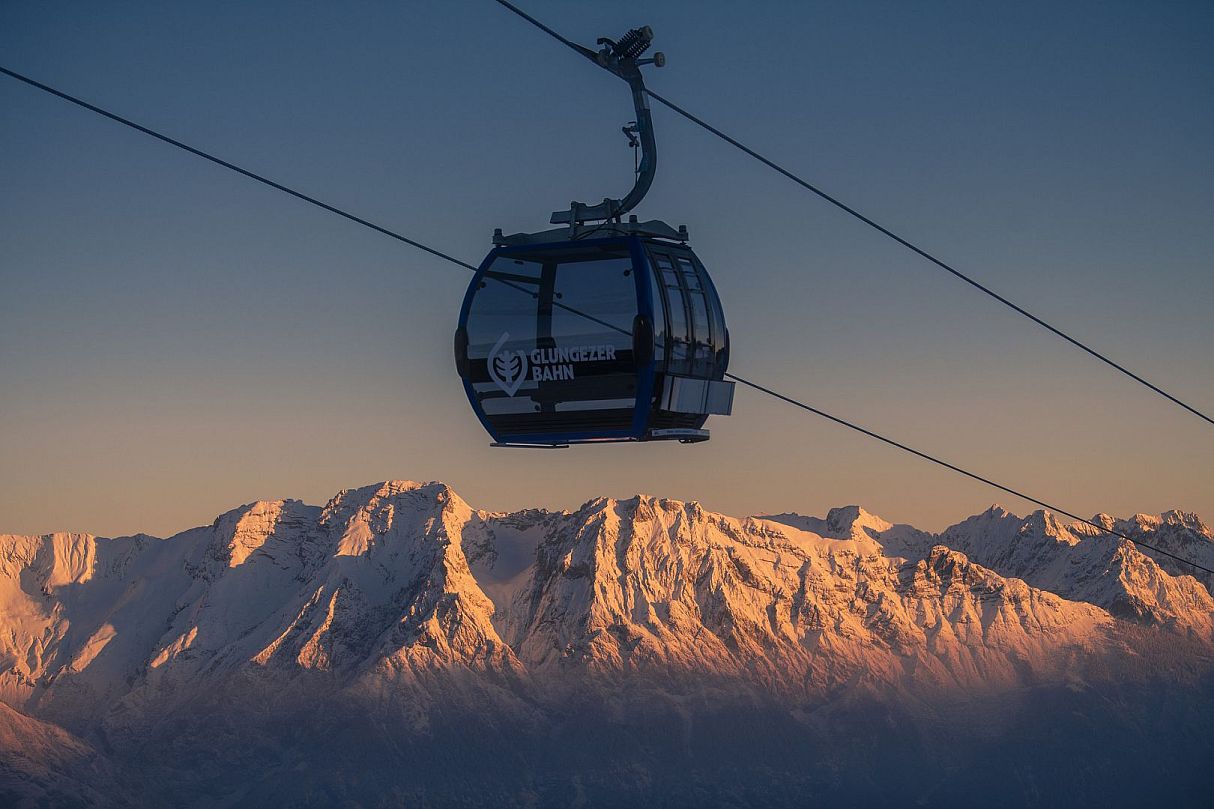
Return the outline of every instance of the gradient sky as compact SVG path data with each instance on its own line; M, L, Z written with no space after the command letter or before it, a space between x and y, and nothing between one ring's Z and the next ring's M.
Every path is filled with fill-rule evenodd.
M997 501L1022 514L1031 506L750 391L738 391L733 417L712 419L708 444L587 447L551 452L492 449L468 406L450 359L465 272L0 75L0 532L175 533L251 499L293 497L320 504L339 489L388 478L442 479L480 508L574 507L594 495L665 494L732 514L824 510L855 502L889 519L937 529ZM649 77L657 89L1206 412L1214 411L1214 7L1211 3L881 3L525 2L526 9L583 44L649 23L670 63ZM487 0L439 3L0 3L0 63L476 263L493 232L542 229L551 210L627 191L632 157L618 128L632 116L625 88ZM660 173L639 214L687 226L723 297L734 343L731 369L1082 514L1192 509L1214 520L1214 428L1115 373L659 107Z

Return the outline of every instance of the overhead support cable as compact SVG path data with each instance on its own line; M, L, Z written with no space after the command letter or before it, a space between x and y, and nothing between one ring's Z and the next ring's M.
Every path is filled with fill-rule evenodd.
M1136 382L1214 426L1214 418L1174 396L1106 355L1053 325L907 239L899 235L789 170L778 164L651 89L645 88L649 97L841 210L1048 331L1106 364ZM507 0L494 0L499 4L538 28L581 55L585 49L548 27Z
M4 67L0 66L1 73L38 89L166 143L176 147L322 209L364 226L421 250L474 271L476 267L367 220L337 208L310 196L156 131Z
M476 266L404 235L324 202L142 125L11 70L0 65L0 72L45 92L268 186L418 249L475 273ZM747 387L859 433L1017 497L1063 515L1213 576L1214 570L1114 529L1107 528L1027 494L989 479L822 410L770 388L728 372L728 378ZM562 306L572 312L577 312L572 307Z
M738 383L821 417L898 449L1034 504L1115 536L1204 572L1214 574L1213 570L1153 545L1134 538L1124 533L1104 526L1023 492L1004 485L912 447L819 409L811 405L729 372L724 375Z

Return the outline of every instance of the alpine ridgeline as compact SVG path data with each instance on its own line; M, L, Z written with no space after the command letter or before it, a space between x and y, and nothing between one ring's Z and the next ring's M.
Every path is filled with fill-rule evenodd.
M443 483L392 482L339 492L323 509L292 500L252 503L175 537L0 536L0 757L0 800L77 805L621 805L807 805L811 803L962 805L1208 804L1214 797L1202 767L1214 756L1214 581L1106 532L1041 511L1022 518L996 507L936 534L889 523L852 505L819 518L791 514L733 519L696 504L649 497L592 500L574 512L476 510ZM1194 515L1171 512L1122 520L1098 514L1093 522L1214 568L1214 533Z

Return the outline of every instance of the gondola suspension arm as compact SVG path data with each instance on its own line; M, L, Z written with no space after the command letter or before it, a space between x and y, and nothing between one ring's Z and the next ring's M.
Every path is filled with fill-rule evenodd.
M657 150L647 93L640 67L650 64L659 67L665 66L665 55L659 51L650 58L639 58L652 44L653 32L649 26L629 30L617 42L607 38L597 39L601 49L596 52L570 42L572 47L604 69L628 83L635 108L635 129L629 128L639 140L641 155L639 167L634 175L634 186L623 199L606 199L594 206L572 201L569 210L553 212L550 219L551 224L569 224L575 226L586 222L607 221L618 221L640 203L652 184L657 169Z

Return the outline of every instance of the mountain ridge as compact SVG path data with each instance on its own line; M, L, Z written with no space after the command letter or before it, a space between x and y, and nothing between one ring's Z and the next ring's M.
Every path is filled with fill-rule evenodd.
M646 723L659 722L676 758L696 747L690 727L745 727L772 762L771 728L850 768L852 752L825 753L814 738L836 723L847 738L885 714L917 755L936 755L917 729L955 721L957 704L982 705L983 722L966 721L952 731L978 735L1019 722L1027 693L1069 695L1100 715L1102 690L1195 685L1214 669L1214 606L1209 583L1181 573L1128 542L1041 511L1020 518L996 505L937 534L889 522L855 505L832 509L823 518L791 514L731 517L689 502L647 495L590 499L577 510L477 510L442 482L388 481L340 491L321 507L294 500L254 501L172 537L0 536L0 700L36 721L53 723L130 767L145 760L167 769L183 754L217 762L181 782L220 790L232 738L269 746L283 763L329 751L339 738L380 738L384 755L429 756L423 740L554 755L553 734L595 750L572 717L649 746L657 743ZM1117 521L1167 550L1214 547L1209 528L1195 515L1167 512ZM479 742L466 736L470 716L485 735ZM619 760L637 763L623 740Z

